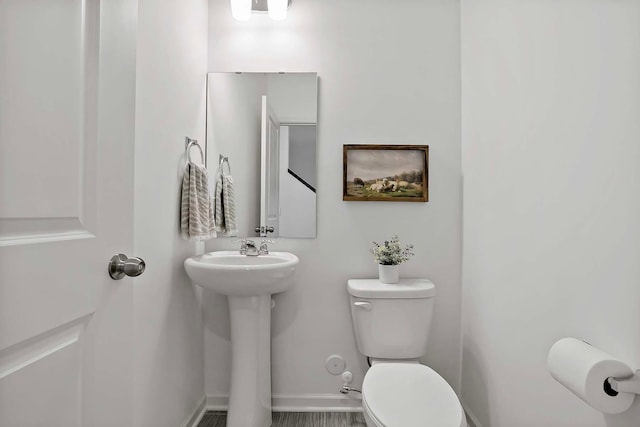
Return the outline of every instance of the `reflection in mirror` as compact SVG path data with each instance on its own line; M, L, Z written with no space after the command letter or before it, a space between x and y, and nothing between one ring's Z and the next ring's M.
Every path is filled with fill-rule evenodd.
M208 80L207 152L212 180L215 180L219 155L228 157L234 182L236 217L240 236L257 236L299 238L314 238L316 234L316 177L317 73L209 73Z

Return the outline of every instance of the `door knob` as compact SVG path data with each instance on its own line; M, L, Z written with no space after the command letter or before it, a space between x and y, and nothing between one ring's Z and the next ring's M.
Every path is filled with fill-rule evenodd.
M140 275L144 272L146 267L145 263L142 259L137 257L129 258L124 254L116 254L111 259L108 265L108 271L111 278L115 280L120 280L125 276L135 277Z
M268 232L269 233L273 233L275 230L273 226L258 226L260 227L255 227L255 232L258 233L264 234Z

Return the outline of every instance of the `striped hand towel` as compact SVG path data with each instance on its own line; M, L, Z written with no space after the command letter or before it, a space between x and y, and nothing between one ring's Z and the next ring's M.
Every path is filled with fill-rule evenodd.
M217 175L214 198L215 209L214 214L214 228L216 232L224 233L228 236L236 236L238 232L235 209L235 197L233 179L231 175L224 172L221 165Z
M189 162L184 173L182 185L181 208L181 233L183 238L189 240L204 240L216 237L214 229L213 208L212 201L209 190L208 177L207 169L205 167Z

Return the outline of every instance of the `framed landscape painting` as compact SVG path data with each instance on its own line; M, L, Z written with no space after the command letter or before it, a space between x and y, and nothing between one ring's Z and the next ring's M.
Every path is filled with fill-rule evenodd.
M428 202L428 145L343 145L343 201L393 201Z

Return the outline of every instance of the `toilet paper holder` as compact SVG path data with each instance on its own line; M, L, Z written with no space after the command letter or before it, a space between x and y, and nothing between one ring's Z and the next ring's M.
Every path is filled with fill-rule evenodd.
M640 394L640 370L637 370L634 375L624 378L616 378L610 377L606 379L605 384L605 392L611 396L615 396L619 393L629 393Z

